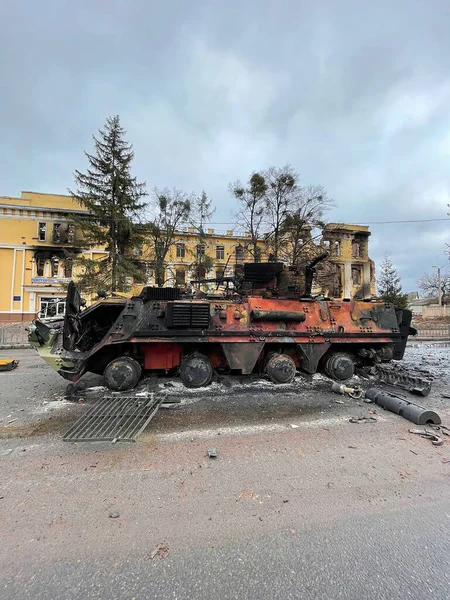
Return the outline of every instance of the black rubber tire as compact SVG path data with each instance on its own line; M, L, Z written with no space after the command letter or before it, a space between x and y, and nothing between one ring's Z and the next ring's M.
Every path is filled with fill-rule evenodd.
M274 383L281 384L291 383L295 378L297 370L294 360L290 356L283 354L274 354L269 357L265 369L270 380Z
M117 391L124 391L134 388L140 379L142 373L142 369L139 363L135 359L125 356L112 360L106 367L104 371L104 379L107 386L110 390Z
M195 352L185 358L180 365L179 374L181 380L186 387L193 388L198 388L206 386L211 382L214 372L211 363L207 357L201 353Z
M329 355L326 360L324 366L325 373L332 379L340 381L344 381L349 379L355 374L355 362L351 355L343 352L336 352Z

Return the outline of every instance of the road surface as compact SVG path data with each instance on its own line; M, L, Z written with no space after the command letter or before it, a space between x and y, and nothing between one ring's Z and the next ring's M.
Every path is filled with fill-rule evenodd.
M182 397L183 403L160 413L134 445L63 443L60 435L85 407L84 403L70 404L61 399L65 384L29 351L22 351L19 369L2 377L0 458L1 462L0 505L0 598L5 599L146 599L150 598L207 599L301 598L306 599L446 599L450 598L449 564L450 488L450 443L440 447L408 432L411 424L399 417L376 408L376 423L352 424L347 420L354 415L367 415L374 407L329 393L329 383L319 377L284 391L264 383L213 388L211 393L185 393L173 384L173 393ZM448 385L447 348L436 350L425 347L412 351L412 359L441 370L432 395L422 402L439 411L445 422L450 423L450 403L436 391ZM160 544L169 551L165 558L150 557ZM216 448L218 456L212 460L206 455L209 447Z

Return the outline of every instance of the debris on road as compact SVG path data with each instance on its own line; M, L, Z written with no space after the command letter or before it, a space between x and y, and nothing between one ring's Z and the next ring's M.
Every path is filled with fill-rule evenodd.
M444 443L443 439L436 435L436 434L429 430L423 429L409 429L410 433L419 435L423 438L431 440L432 444L436 446L440 446Z
M212 448L208 449L208 454L209 458L216 458L217 456L217 452L215 448Z
M244 500L252 501L256 501L260 498L259 494L257 494L250 488L245 488L241 493L239 496L239 500L243 499Z
M334 381L332 384L331 389L333 392L338 393L342 395L347 394L354 399L360 399L363 397L364 393L362 389L358 387L348 387L343 384L339 384L338 382Z
M145 560L151 559L152 561L157 555L160 560L161 560L165 559L169 553L170 550L167 542L161 542L156 547L146 558L145 556Z
M413 394L424 396L428 396L431 390L432 381L430 379L426 379L422 377L410 375L404 372L399 372L390 367L382 365L377 365L377 374L378 372L380 382L386 383L393 386L403 389Z
M10 371L14 369L19 365L19 361L15 359L9 358L1 358L0 361L0 371Z
M370 399L383 408L401 416L406 419L418 425L423 425L432 423L440 426L441 420L439 415L435 412L401 398L393 394L375 388L371 388L366 391L366 397Z
M359 423L357 424L366 423L372 423L377 422L377 419L374 417L367 417L361 416L363 417L351 417L349 420L350 423Z
M142 432L159 409L162 398L153 395L146 399L141 399L131 396L107 396L90 408L63 436L63 441L69 442L96 441L127 442L134 442L136 437Z
M442 463L446 464L450 464L450 458L443 457L442 459Z
M120 517L120 513L117 511L111 511L109 514L109 518L114 519Z

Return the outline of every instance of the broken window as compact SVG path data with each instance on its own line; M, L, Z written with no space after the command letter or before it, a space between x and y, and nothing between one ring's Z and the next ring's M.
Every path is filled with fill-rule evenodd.
M44 222L40 222L38 226L38 235L39 241L46 241L46 223Z
M200 258L205 256L205 246L204 244L200 244L198 245L197 246L197 257Z
M242 262L243 262L244 258L244 247L240 245L238 246L237 246L235 250L236 260L237 263Z
M354 241L352 244L352 256L355 258L360 258L361 256L361 246L360 242Z
M45 260L43 259L38 259L36 262L37 276L40 277L44 277Z
M361 284L362 276L361 267L357 266L352 266L352 281L354 285L359 285Z
M216 246L216 259L219 260L223 260L225 255L225 250L224 246Z
M176 246L176 257L179 258L185 258L185 244L183 243L177 243Z
M68 257L65 261L64 266L64 277L69 278L73 277L72 276L73 268L73 260L69 258Z
M336 256L340 256L341 250L340 246L340 242L339 241L335 241L334 244L334 255Z
M54 277L58 277L59 267L59 259L55 256L54 255L51 259L51 276Z
M60 243L61 241L61 223L54 223L53 226L53 242L56 243Z
M67 241L70 245L71 244L75 241L74 240L75 229L73 224L69 224L67 230Z
M176 281L176 286L184 286L186 281L186 273L185 269L176 269L175 277Z

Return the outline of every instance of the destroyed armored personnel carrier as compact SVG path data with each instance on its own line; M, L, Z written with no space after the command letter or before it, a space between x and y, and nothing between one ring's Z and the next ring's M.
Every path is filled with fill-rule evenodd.
M236 277L213 280L227 289L220 298L182 298L179 288L144 287L139 295L129 299L119 298L103 299L84 309L82 300L74 282L69 284L64 320L45 323L36 319L29 329L29 340L45 361L69 381L76 382L86 372L102 374L108 387L113 390L125 390L133 388L144 373L177 374L186 386L197 387L208 385L216 373L245 374L258 373L265 374L275 383L291 382L299 369L311 374L322 370L331 378L342 381L350 378L358 365L364 366L402 359L410 332L411 312L380 301L319 299L311 296L315 265L326 258L325 254L313 260L301 273L286 268L282 263L246 263Z

